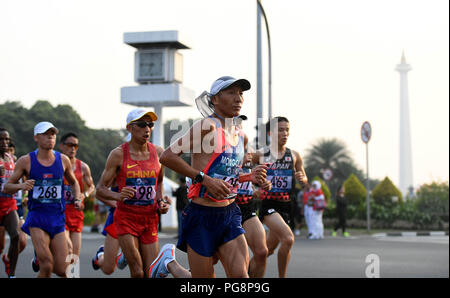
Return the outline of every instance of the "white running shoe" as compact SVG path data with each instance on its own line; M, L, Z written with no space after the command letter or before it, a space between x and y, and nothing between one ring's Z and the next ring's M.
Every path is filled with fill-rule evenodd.
M175 260L175 248L176 248L174 244L166 244L161 248L160 252L149 268L149 274L148 274L150 278L166 278L169 273L168 269L167 268L167 264Z
M124 252L119 252L121 253L117 256L116 260L116 264L119 269L122 270L127 266L127 262L123 253Z

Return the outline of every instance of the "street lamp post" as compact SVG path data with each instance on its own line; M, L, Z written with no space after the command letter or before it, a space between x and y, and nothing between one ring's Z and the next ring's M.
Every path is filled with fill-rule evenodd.
M267 35L268 45L268 119L270 120L272 117L272 92L271 88L272 84L272 72L271 53L271 49L270 34L268 22L265 12L260 0L257 0L257 123L256 127L257 131L256 136L256 147L259 148L260 135L260 121L262 124L263 118L263 111L262 88L262 54L261 21L261 16L264 17Z

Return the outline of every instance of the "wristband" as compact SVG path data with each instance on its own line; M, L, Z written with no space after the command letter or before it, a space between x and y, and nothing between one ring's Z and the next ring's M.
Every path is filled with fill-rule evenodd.
M239 175L239 179L238 180L239 183L250 182L252 181L252 174L250 173L245 173L247 174L243 174Z

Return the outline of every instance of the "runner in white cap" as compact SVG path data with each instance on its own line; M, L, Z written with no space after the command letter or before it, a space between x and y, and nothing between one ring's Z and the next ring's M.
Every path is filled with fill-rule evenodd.
M238 182L244 182L244 177L239 174L248 140L247 136L236 125L235 118L239 115L244 101L243 92L250 89L250 83L246 80L226 76L218 79L213 83L210 92L205 92L196 99L197 107L205 118L195 123L187 133L165 150L160 159L161 163L182 175L192 179L188 197L193 201L183 210L182 228L177 247L188 253L188 256L192 277L214 277L214 256L218 255L228 277L248 277L249 254L247 244L241 224L241 213L239 207L234 203L237 192ZM264 166L259 166L246 176L247 181L251 181L263 185L266 189L270 189L270 182L265 181L266 171ZM192 166L187 163L179 156L183 153L190 153L192 157Z
M65 278L66 273L68 249L65 234L65 219L64 215L65 205L63 190L65 177L72 190L77 206L81 205L79 184L73 172L69 158L65 155L53 150L56 142L56 135L59 131L51 122L39 122L34 129L34 138L38 146L37 150L19 158L13 173L4 189L4 193L13 194L20 190L29 191L28 207L29 211L22 230L31 236L35 251L40 264L40 272L38 277L50 277L52 272ZM28 179L23 183L18 182L24 175Z
M114 222L119 242L130 270L131 277L144 277L151 263L156 257L159 251L158 230L158 218L157 209L163 214L168 212L171 201L168 197L163 198L163 184L164 170L159 161L163 149L148 142L154 123L158 118L153 112L139 108L131 111L128 115L126 121L126 127L131 135L130 141L125 143L111 151L100 180L97 186L97 194L104 199L117 201L117 207L114 214ZM118 187L118 192L113 192L110 188L115 182Z

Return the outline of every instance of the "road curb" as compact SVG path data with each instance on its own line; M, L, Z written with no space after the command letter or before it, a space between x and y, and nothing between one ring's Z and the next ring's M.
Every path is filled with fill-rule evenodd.
M375 237L411 237L432 236L446 236L450 235L448 231L421 231L417 232L398 232L378 233L371 236Z

